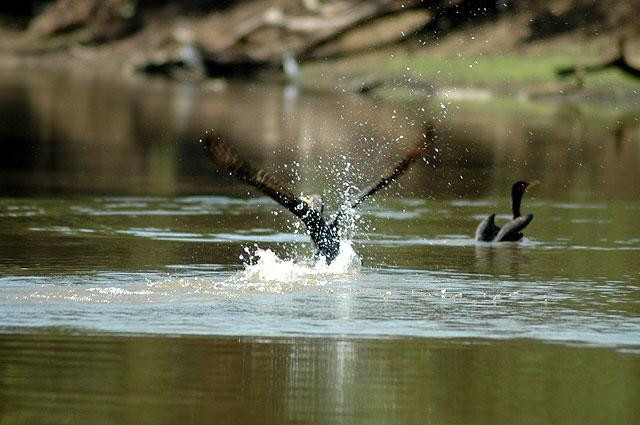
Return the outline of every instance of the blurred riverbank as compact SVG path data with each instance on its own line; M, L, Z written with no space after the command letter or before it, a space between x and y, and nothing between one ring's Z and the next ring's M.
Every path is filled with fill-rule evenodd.
M16 67L75 69L92 73L121 74L130 79L143 78L145 73L200 84L222 84L231 79L286 81L304 88L357 93L382 97L421 97L484 102L496 98L513 97L521 101L541 101L556 100L637 109L640 104L640 80L617 69L560 78L557 71L573 66L579 67L609 61L618 54L617 41L623 38L627 40L624 50L628 60L640 69L640 39L632 17L640 14L640 6L632 2L619 0L603 4L580 0L564 2L512 1L499 8L478 6L479 11L469 10L465 1L435 3L428 6L407 2L413 10L378 19L373 18L326 41L312 54L305 50L305 37L265 25L238 42L232 35L240 27L277 11L286 17L311 19L310 2L280 0L213 3L199 2L90 1L66 2L47 2L31 17L4 16L0 20L0 65ZM299 60L300 71L282 72L281 60L286 51ZM335 15L335 20L349 15Z

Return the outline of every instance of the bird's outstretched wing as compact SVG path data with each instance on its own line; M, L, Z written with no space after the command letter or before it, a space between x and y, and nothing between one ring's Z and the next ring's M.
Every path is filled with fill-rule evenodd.
M533 218L533 214L529 214L515 218L504 225L497 234L494 239L495 242L514 241L518 241L522 239L523 235L521 231L526 228Z
M475 240L480 241L490 242L494 240L495 236L499 233L500 229L495 223L495 214L491 214L485 218L478 226L475 233Z
M434 131L433 126L429 124L424 129L421 136L418 141L413 147L402 159L397 165L386 173L375 183L359 192L352 200L350 204L340 209L335 215L331 221L335 222L343 215L356 207L365 200L377 192L389 186L408 171L410 167L417 159L421 158L425 155L427 147L432 140Z
M261 169L255 169L251 164L246 161L242 160L234 149L217 136L209 136L201 141L205 150L210 158L223 169L227 171L240 180L245 182L259 190L266 195L270 197L297 216L302 217L308 212L309 208L307 204L298 198L287 188L269 172Z

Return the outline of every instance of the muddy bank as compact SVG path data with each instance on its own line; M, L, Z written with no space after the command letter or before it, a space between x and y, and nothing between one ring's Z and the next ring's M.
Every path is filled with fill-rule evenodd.
M435 1L431 2L407 1L318 2L314 0L218 1L189 0L185 2L128 0L30 1L0 8L0 54L3 63L69 66L81 65L107 72L122 72L133 77L143 74L193 81L215 78L285 78L312 88L347 90L369 95L394 96L401 92L420 95L484 100L497 96L512 96L528 100L565 98L632 105L640 104L640 84L637 78L615 69L588 75L557 76L559 70L610 61L617 54L616 43L622 36L627 39L625 60L640 70L640 43L633 17L640 13L640 4L619 0L602 4L589 1L558 2L551 5L541 1L525 0L507 2Z

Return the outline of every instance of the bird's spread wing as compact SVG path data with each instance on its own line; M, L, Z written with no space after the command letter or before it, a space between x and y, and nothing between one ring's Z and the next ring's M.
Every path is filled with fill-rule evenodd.
M521 231L526 228L533 218L533 214L527 214L527 215L518 217L510 221L503 226L493 240L497 242L510 241L517 241L523 238Z
M334 222L347 212L355 208L365 200L377 192L387 187L408 171L413 162L425 155L426 149L433 137L433 126L429 124L425 127L419 140L413 147L402 159L397 165L386 173L375 183L361 191L354 197L349 205L344 207L333 217L332 222Z
M495 236L499 233L501 227L495 226L495 214L491 214L485 218L478 226L475 233L475 239L478 241L482 241L489 242L493 241Z
M306 203L297 198L297 197L269 172L261 169L256 169L249 163L241 159L233 148L227 144L219 136L209 136L201 141L210 159L240 180L243 181L256 188L266 195L270 197L289 210L297 216L301 217L306 214L309 208Z

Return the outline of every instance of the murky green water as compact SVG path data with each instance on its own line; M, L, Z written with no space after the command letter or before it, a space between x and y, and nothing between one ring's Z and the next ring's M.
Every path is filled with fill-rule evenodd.
M567 346L527 340L425 339L273 338L244 338L77 335L52 330L44 334L0 335L1 346L3 423L85 423L110 424L239 423L444 423L467 424L502 423L560 423L564 424L609 423L632 424L638 422L637 400L640 396L638 355L601 348Z
M256 84L190 86L163 82L124 82L105 77L20 70L0 70L0 165L0 423L232 423L281 422L322 423L638 423L640 398L640 180L639 112L589 109L574 105L477 105L416 98L395 102ZM343 192L370 182L405 150L425 116L435 116L439 132L435 168L421 164L396 187L362 205L350 253L342 263L326 269L310 263L311 251L305 235L277 205L213 169L196 142L207 128L223 134L246 158L271 169L297 192L322 192L335 209ZM521 178L543 182L526 194L523 209L536 215L521 244L478 244L471 238L478 222L491 211L508 218L510 183ZM240 261L259 248L263 258L251 267Z

